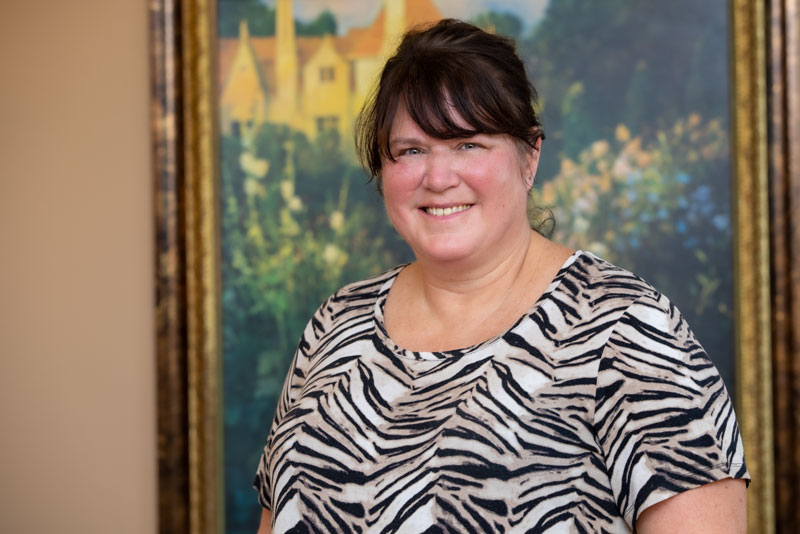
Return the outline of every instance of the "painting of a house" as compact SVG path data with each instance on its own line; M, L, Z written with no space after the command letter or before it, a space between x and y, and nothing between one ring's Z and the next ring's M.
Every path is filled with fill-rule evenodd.
M239 134L248 132L266 122L287 125L313 139L321 132L330 129L337 130L343 138L351 138L353 122L372 87L379 70L405 30L418 24L435 21L443 16L431 0L395 0L385 3L370 26L352 28L344 35L298 36L295 31L292 0L277 0L276 5L276 27L274 36L256 38L250 34L247 21L241 21L238 38L219 39L220 126L223 133Z

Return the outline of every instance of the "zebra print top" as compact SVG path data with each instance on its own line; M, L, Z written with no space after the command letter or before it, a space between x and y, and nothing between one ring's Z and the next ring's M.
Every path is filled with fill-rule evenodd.
M679 492L728 477L750 479L744 463L742 443L732 406L720 376L675 306L640 278L587 252L573 253L535 305L508 331L473 347L445 352L410 352L393 343L383 326L383 304L401 266L374 278L344 287L321 305L306 328L287 378L254 484L262 506L273 511L273 532L479 533L500 532L631 532L634 521L644 509Z

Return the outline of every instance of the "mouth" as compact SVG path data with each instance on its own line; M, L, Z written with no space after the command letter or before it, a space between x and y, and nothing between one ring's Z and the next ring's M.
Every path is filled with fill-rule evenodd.
M437 207L427 207L421 208L430 215L438 217L447 216L457 213L465 211L471 207L471 204L463 204L461 205L451 206L443 208Z

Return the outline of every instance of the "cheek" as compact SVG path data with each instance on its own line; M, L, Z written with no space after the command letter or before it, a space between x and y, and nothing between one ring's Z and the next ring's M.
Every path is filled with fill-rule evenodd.
M388 203L391 196L392 202L402 201L414 193L418 187L413 177L413 173L409 171L406 167L399 164L394 164L391 168L383 173L383 178L382 182L385 201Z
M402 225L402 216L408 209L409 200L408 195L403 193L403 191L398 189L398 183L391 181L384 182L383 198L385 211L392 225L398 230L398 225Z

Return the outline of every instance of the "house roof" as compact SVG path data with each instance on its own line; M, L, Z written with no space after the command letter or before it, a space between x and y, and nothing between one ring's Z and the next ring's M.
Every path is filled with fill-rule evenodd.
M351 28L346 35L333 38L333 44L337 51L345 57L355 59L376 56L380 51L384 35L385 17L385 9L381 8L379 13L370 26L358 28ZM276 50L276 40L274 36L266 37L251 37L250 43L257 59L265 82L272 92L274 88L274 61ZM442 15L432 0L406 0L405 20L408 27L441 19ZM220 38L218 44L218 79L220 87L226 82L240 38ZM298 53L298 71L302 70L307 61L321 45L323 38L316 36L297 36L296 40Z
M427 22L432 22L442 19L442 14L431 0L406 0L406 22L408 27Z
M379 53L383 40L385 29L385 8L382 7L378 15L371 25L366 28L353 29L349 33L355 33L352 38L355 43L349 55L354 58L375 56ZM431 0L406 0L405 7L405 16L406 26L409 28L422 23L435 21L442 18L442 14Z

